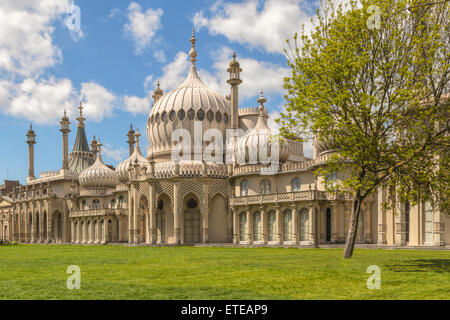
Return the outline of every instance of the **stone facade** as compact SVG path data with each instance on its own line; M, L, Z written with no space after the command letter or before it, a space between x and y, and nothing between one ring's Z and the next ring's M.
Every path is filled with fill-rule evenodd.
M150 142L147 157L143 156L139 144L140 133L131 128L127 133L130 157L113 169L102 162L101 143L95 138L88 145L81 105L73 151L68 153L69 120L65 114L60 121L63 149L61 170L42 173L38 179L34 175L34 160L35 134L31 127L27 134L29 158L29 173L26 186L17 186L0 204L0 223L2 239L9 239L27 243L53 243L98 244L111 243L154 244L219 243L304 246L329 243L344 243L349 227L352 203L351 195L344 193L330 193L325 190L324 178L313 173L319 166L323 166L333 151L328 141L315 141L313 159L304 157L302 144L294 141L283 141L277 149L269 145L268 153L277 156L276 172L269 174L264 171L272 166L259 156L252 159L252 147L272 142L274 137L267 125L268 115L263 95L258 99L259 107L239 108L240 66L235 54L228 68L231 95L222 97L207 87L198 76L195 64L196 60L195 38L192 33L190 55L192 64L188 77L178 88L164 94L158 85L153 96L154 103L148 118L147 134ZM357 231L357 243L396 246L443 246L450 243L450 218L426 203L413 206L396 200L395 190L381 189L363 203L362 214ZM183 129L191 135L186 141L193 147L182 160L172 158L179 141L173 137L177 129ZM222 144L234 154L232 161L225 161L226 155L215 154L217 161L211 161L197 154L197 150L208 150L214 142ZM227 129L241 129L247 132L235 140L225 140ZM201 141L210 128L223 135L223 140ZM384 211L383 202L391 202L399 214ZM239 151L245 161L237 161Z

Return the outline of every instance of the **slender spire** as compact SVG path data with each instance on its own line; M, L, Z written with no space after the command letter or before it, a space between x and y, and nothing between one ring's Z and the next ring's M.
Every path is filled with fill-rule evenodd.
M80 101L80 104L78 108L79 110L79 116L76 120L80 121L79 122L77 126L77 127L81 127L83 128L85 127L84 122L86 119L84 118L82 113L83 109L82 103Z
M154 99L154 103L160 98L163 96L163 92L160 88L160 83L158 80L157 84L157 88L156 88L152 97Z
M194 33L194 27L192 27L192 33L191 38L190 40L192 45L191 49L189 53L189 56L191 57L190 61L192 62L193 66L197 60L196 58L197 56L197 52L195 48L196 39Z
M141 135L138 130L138 128L136 128L136 133L134 134L136 142L136 147L139 147L139 138Z

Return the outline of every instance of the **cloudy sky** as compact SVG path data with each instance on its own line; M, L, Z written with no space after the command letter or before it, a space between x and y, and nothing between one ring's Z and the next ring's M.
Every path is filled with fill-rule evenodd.
M58 122L66 108L72 123L69 144L70 149L75 139L77 106L81 100L85 106L86 128L89 142L94 135L101 137L105 162L114 165L127 157L126 134L131 123L144 134L152 101L151 95L158 80L165 93L181 84L188 72L191 28L196 27L199 75L206 84L223 95L229 92L226 69L234 48L243 69L240 102L240 107L256 106L260 89L264 90L271 118L275 118L284 105L282 79L290 74L283 51L285 40L301 29L302 24L308 24L318 5L317 0L266 0L224 1L218 0L172 1L146 0L1 0L0 5L0 139L0 183L5 179L17 179L24 183L27 175L27 148L25 135L31 122L37 135L35 150L35 172L37 176L43 171L61 169L61 135ZM145 133L141 139L144 151L148 142Z

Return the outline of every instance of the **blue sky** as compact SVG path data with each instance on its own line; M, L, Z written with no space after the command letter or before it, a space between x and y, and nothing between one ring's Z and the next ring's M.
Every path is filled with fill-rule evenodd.
M206 84L221 94L228 94L229 88L225 81L227 65L235 48L243 70L240 101L240 107L256 106L260 89L264 90L271 119L276 118L284 103L282 85L283 76L290 75L283 52L284 40L299 31L303 23L308 23L317 6L316 1L290 0L267 0L225 1L203 0L189 1L107 0L2 0L0 4L0 19L3 24L0 37L0 182L6 178L19 180L24 183L27 175L28 157L25 135L31 122L37 135L35 150L35 172L38 177L41 171L61 169L61 137L58 122L66 107L71 121L70 149L75 139L77 106L81 100L85 104L86 129L89 142L94 134L100 137L104 146L103 155L106 163L114 165L127 158L126 134L131 123L141 131L143 150L147 147L146 124L152 101L151 96L157 80L161 81L161 89L167 92L180 84L187 74L191 29L194 24L196 29L199 74ZM69 24L80 20L81 29L69 28L66 23L74 4L80 8L81 16L79 20L68 20Z

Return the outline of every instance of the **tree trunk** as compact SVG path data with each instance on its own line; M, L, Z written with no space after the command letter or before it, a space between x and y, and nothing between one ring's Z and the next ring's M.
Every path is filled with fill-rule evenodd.
M353 205L351 217L350 222L350 227L347 236L344 252L344 258L351 258L353 253L355 242L357 230L357 227L359 219L362 201L363 200L358 194L355 199L354 201L353 199Z

